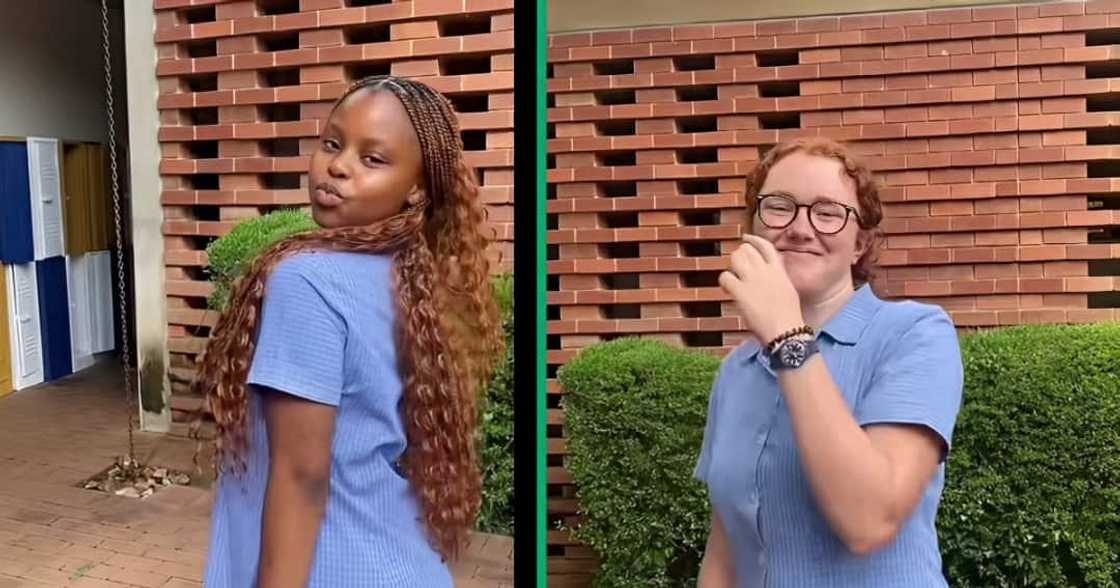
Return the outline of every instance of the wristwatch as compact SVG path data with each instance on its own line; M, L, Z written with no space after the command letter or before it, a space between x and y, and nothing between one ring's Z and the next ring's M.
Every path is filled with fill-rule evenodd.
M800 368L811 356L819 351L817 341L813 339L790 338L781 343L770 356L770 364L772 369L777 370Z

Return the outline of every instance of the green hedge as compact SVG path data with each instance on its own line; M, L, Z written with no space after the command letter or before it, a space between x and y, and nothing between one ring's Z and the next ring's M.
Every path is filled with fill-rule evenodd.
M1014 328L962 338L962 351L965 361L965 401L956 429L938 527L946 569L955 586L1120 586L1120 324L1072 327L1051 326Z
M227 303L233 283L241 276L251 261L260 253L276 242L294 234L315 229L319 227L309 214L297 209L284 209L240 222L227 234L209 244L206 249L208 260L208 274L214 288L207 304L212 309L222 310Z
M495 374L485 389L481 419L481 456L483 475L483 501L477 527L480 531L511 535L513 531L513 461L512 446L513 424L513 320L512 279L508 274L494 277L495 297L500 307L507 344L506 356L499 361ZM209 263L208 272L215 289L208 300L209 308L216 310L224 309L232 286L256 256L275 242L294 234L318 228L310 215L296 209L279 211L241 222L226 235L214 241L207 248Z
M962 337L965 383L964 402L957 423L938 526L946 574L952 586L1120 586L1120 325L1018 327ZM565 405L570 457L568 466L576 484L584 520L574 534L600 554L603 563L595 586L693 586L707 535L709 508L704 487L690 477L701 444L708 390L718 368L717 360L655 342L625 339L589 347L560 371L559 378L567 393Z
M709 389L720 360L708 354L678 349L651 340L622 339L587 348L559 371L558 378L567 393L564 405L569 457L567 465L576 482L584 523L574 530L575 538L596 550L602 558L596 586L685 586L696 572L708 531L708 510L706 492L691 476L702 440Z
M514 471L513 442L513 393L514 359L513 281L511 276L503 275L495 278L495 296L501 312L506 343L505 356L500 360L486 390L481 418L483 439L481 450L481 459L483 471L483 501L477 526L480 531L505 535L513 535L513 493Z

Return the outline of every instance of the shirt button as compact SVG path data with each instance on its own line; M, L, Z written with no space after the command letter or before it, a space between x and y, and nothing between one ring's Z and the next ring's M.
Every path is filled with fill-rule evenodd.
M760 432L756 437L756 439L757 443L761 445L765 443L766 437L766 433L764 432Z
M758 494L756 490L751 490L748 496L749 499L752 504L756 504L758 501Z

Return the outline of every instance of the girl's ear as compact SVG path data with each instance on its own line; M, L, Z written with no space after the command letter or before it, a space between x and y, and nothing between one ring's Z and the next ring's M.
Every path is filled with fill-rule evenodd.
M873 236L871 232L861 228L857 234L857 239L855 245L855 249L852 260L853 265L858 262L863 255L869 249Z
M418 205L426 199L426 194L424 189L418 184L412 188L406 197L406 204L410 207L414 207Z

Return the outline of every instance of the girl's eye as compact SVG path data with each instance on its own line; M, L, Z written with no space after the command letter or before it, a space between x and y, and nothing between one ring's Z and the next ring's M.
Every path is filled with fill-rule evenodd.
M371 155L367 155L362 158L362 160L365 164L370 166L382 164L384 163L384 160L379 157Z
M328 150L334 150L338 149L338 144L336 140L331 139L327 139L322 142L323 147Z

